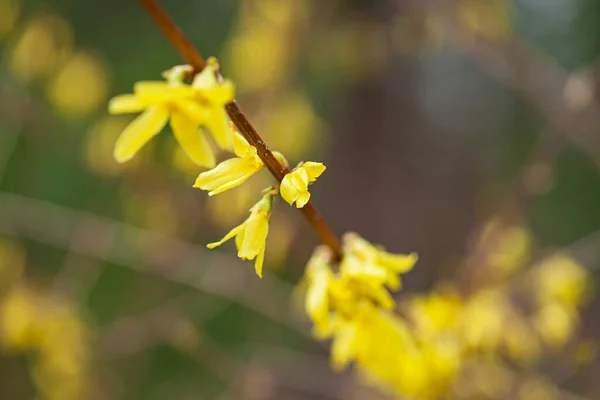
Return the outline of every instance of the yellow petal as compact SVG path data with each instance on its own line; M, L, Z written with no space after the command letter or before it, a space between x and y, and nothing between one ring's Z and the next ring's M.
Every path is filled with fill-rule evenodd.
M208 171L202 172L198 177L194 185L194 187L206 190L214 190L230 181L238 178L246 174L248 165L248 160L241 158L231 158L220 163L214 168Z
M244 175L239 177L236 179L230 181L214 190L209 192L208 194L209 196L213 196L219 194L236 187L242 184L243 183L253 175L253 172L249 172Z
M308 202L311 196L311 195L307 190L299 195L296 201L296 207L299 208L303 208Z
M246 156L251 147L243 136L234 129L236 128L230 127L233 131L233 149L235 154L240 158Z
M265 252L265 248L263 248L258 254L256 258L255 265L255 273L261 278L262 278L262 274L264 259Z
M176 108L186 115L190 119L198 123L199 124L206 120L207 116L207 110L199 104L197 102L185 100L181 100L176 102Z
M239 232L235 238L235 244L239 255L239 251L242 249L245 236L246 228L248 220L247 219L244 223L244 229L243 229Z
M225 242L242 232L245 227L245 223L242 223L242 224L235 227L223 237L220 241L208 244L207 247L210 249L212 249L223 244Z
M355 326L348 324L343 324L338 330L333 342L331 350L332 362L333 369L340 370L346 367L348 363L352 361L356 353L355 342L357 328Z
M231 80L226 80L219 83L213 87L205 89L200 91L203 98L204 97L213 104L217 106L223 106L233 101L235 94L235 86Z
M418 259L417 253L403 254L394 254L383 251L379 251L377 259L377 263L397 273L404 273L409 271L414 266Z
M121 95L112 98L109 103L109 113L114 114L119 114L134 113L141 112L145 108L140 101L135 95L129 94Z
M149 140L160 132L167 122L169 115L167 108L154 106L147 109L141 114L126 128L118 139L115 146L114 155L115 159L121 163L125 162L131 159Z
M194 97L194 92L190 85L180 84L175 85L162 81L145 81L143 82L138 82L134 87L134 93L140 100L143 104L150 105L165 104L163 103L175 104L182 101L193 101Z
M308 175L305 169L304 168L300 168L295 170L291 173L291 180L293 185L301 192L305 191L308 189L309 179Z
M211 196L223 192L239 185L245 181L262 168L262 164L255 159L239 158L234 158L223 161L211 170L201 173L195 182L194 187L206 190L210 190L209 195Z
M267 235L268 235L268 216L261 212L256 212L251 215L247 222L242 245L238 252L238 257L245 259L253 259L265 248Z
M297 188L293 185L292 180L292 173L287 173L284 177L280 185L280 195L288 204L292 205L298 198L300 194Z
M232 145L232 136L229 127L229 119L224 109L220 107L209 108L208 110L206 118L203 122L202 125L206 127L210 132L219 146L224 149L231 149Z
M303 164L302 168L306 171L308 176L309 182L313 182L325 171L326 167L323 163L311 162L310 161Z
M168 82L162 81L139 81L134 86L134 93L143 103L148 104L155 104L160 101L163 101L166 97L168 92L169 86Z
M327 320L329 312L329 297L328 299L329 273L325 270L320 270L315 273L306 293L305 304L307 313L311 318L316 325L321 321Z
M209 142L206 139L203 133L199 129L196 123L181 112L176 110L172 114L170 121L174 135L181 146L188 156L198 165L209 168L213 168L216 164L216 160Z

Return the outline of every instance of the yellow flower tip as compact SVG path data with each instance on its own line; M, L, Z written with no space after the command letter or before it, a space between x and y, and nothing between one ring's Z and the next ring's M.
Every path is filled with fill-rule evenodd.
M221 244L218 242L212 242L214 243L210 243L205 246L209 249L213 249L219 246Z
M255 272L258 277L261 278L263 277L263 272L262 274L263 268L265 249L264 245L256 258L255 265Z
M309 161L305 163L301 166L306 170L309 178L309 182L313 182L326 170L326 166L322 163L318 162L313 162Z
M120 147L115 147L113 154L114 159L120 164L121 164L125 163L133 158L134 154L124 152L123 149L119 148Z
M110 114L121 114L136 113L142 111L144 107L138 98L134 95L128 94L123 95L119 95L112 98L109 102L108 109Z

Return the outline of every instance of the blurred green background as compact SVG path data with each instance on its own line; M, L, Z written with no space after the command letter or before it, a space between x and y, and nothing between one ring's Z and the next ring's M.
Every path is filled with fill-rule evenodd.
M115 140L130 118L108 116L106 104L111 96L130 92L134 81L159 79L162 71L182 62L136 1L57 0L53 1L0 0L0 289L13 308L2 321L5 339L28 319L48 319L55 339L47 343L33 334L5 347L0 360L0 398L5 399L369 399L382 397L348 373L334 373L328 367L328 348L312 339L294 287L317 240L297 212L278 203L267 244L266 278L257 280L250 264L236 259L231 245L209 252L203 244L214 241L244 219L259 190L272 183L266 172L235 191L211 199L191 186L200 169L189 162L166 131L157 137L131 162L121 166L111 158ZM467 262L482 226L497 217L526 228L532 237L531 260L567 247L597 283L600 257L600 111L597 96L600 74L600 2L591 0L459 0L451 2L407 1L182 0L163 4L203 54L220 58L223 73L237 82L237 99L272 148L282 151L290 161L323 160L328 170L311 189L315 203L336 232L355 231L395 252L419 252L420 262L406 278L402 295L425 292L442 281L453 281ZM566 350L538 368L577 399L600 397L597 360L555 379L553 369L563 370ZM583 312L578 332L593 349L600 339L599 302L593 297Z

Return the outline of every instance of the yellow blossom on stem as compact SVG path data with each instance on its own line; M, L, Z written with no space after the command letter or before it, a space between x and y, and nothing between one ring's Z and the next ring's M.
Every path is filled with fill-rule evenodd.
M230 81L217 82L214 75L218 66L212 61L201 73L197 75L191 86L183 83L185 74L183 69L175 67L167 75L169 81L143 81L135 84L134 93L116 96L109 102L109 111L113 114L142 113L130 123L117 140L114 151L114 158L121 163L128 161L151 139L159 133L169 121L174 135L181 146L190 158L198 165L212 168L216 163L212 148L206 136L199 128L204 127L210 131L218 145L228 149L231 145L230 133L227 128L227 115L223 106L232 101L234 96L234 84Z
M263 198L250 209L250 216L241 224L233 229L223 237L221 241L206 245L210 250L221 245L226 241L234 237L238 253L238 258L251 260L256 259L255 264L255 271L258 276L262 278L262 270L265 252L266 240L268 233L268 222L272 209L272 201L273 195L270 193L266 193Z
M222 162L212 169L201 173L196 180L194 187L209 191L209 197L233 188L243 183L254 174L259 171L265 166L257 154L256 148L248 144L246 141L232 126L233 136L234 152L238 157L229 159Z
M295 168L292 172L285 175L280 185L280 192L283 199L291 205L295 202L297 208L301 208L308 203L310 196L308 189L308 185L315 181L325 170L327 168L322 163L312 162L307 162Z

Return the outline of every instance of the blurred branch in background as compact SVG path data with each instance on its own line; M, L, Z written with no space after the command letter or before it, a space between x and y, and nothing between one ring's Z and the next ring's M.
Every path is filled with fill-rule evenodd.
M553 60L534 50L520 39L513 36L501 41L491 41L476 37L464 38L455 32L462 27L455 22L446 32L448 37L459 49L467 54L487 73L522 96L535 107L554 128L579 147L581 151L589 156L596 166L600 167L600 139L597 133L600 129L600 104L595 100L596 81L590 80L591 76L580 73L569 74Z
M273 277L265 278L264 282L257 283L252 274L237 259L215 252L209 252L203 248L177 239L164 236L119 222L95 216L89 213L74 211L46 202L6 193L0 193L0 228L3 233L26 237L74 252L114 263L201 290L212 295L236 302L287 326L297 328L296 323L289 318L287 297L291 291L291 287Z

